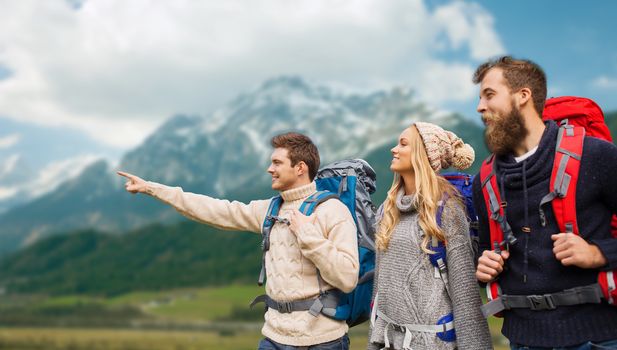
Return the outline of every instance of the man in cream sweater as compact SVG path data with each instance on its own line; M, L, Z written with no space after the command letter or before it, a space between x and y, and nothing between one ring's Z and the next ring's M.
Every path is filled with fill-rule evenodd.
M316 299L320 294L317 269L323 281L322 291L333 289L349 292L355 288L359 269L356 227L349 211L338 199L329 200L319 205L311 216L305 216L298 210L303 201L316 192L315 176L319 167L320 160L317 148L307 136L296 133L287 133L273 137L271 143L273 150L268 171L272 178L271 188L279 192L284 200L278 216L288 220L289 224L279 221L274 224L270 234L270 249L265 253L266 295L276 302L285 302ZM271 200L254 200L247 204L185 192L180 187L171 187L144 180L134 175L123 172L117 173L127 178L126 191L133 193L145 193L171 205L185 217L222 229L260 233ZM329 318L320 313L314 316L307 311L280 312L268 307L262 332L265 337L259 344L259 349L348 349L347 326L345 322Z

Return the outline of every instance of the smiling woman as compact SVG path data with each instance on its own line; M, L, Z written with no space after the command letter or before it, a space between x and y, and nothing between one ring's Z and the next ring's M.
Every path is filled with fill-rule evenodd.
M444 178L438 175L439 170L453 166L460 169L467 169L474 161L474 150L453 133L433 124L422 122L417 122L402 132L395 147L391 150L393 157L390 168L395 175L393 183L386 200L379 211L378 231L376 236L377 258L374 303L374 314L369 341L369 349L406 349L419 347L430 349L488 349L492 347L487 323L480 311L481 302L477 283L473 275L475 268L464 208L454 187Z

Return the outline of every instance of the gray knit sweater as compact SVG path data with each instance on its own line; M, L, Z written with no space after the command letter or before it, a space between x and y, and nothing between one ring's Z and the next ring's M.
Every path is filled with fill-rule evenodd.
M419 217L412 196L404 196L402 190L397 197L397 206L401 213L400 220L392 234L388 249L377 253L376 279L374 293L378 292L377 308L387 316L400 324L413 324L434 325L444 315L453 312L457 338L456 342L443 342L435 334L414 332L411 345L414 350L457 349L464 350L469 349L476 350L493 349L487 323L480 310L481 300L475 274L472 250L468 233L468 225L464 209L454 200L447 201L442 217L442 227L445 231L447 258L449 294L441 278L436 278L427 254L420 248L424 234L418 223ZM384 343L384 330L387 323L378 317L370 329L368 349L380 349ZM391 349L403 349L404 332L390 328L388 332Z

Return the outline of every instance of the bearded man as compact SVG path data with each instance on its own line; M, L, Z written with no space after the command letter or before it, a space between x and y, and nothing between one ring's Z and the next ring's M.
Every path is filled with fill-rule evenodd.
M541 200L550 192L550 181L559 126L554 121L544 122L541 117L547 93L546 77L542 69L533 62L504 56L480 65L474 75L474 83L480 84L480 99L477 109L485 125L485 141L490 151L494 153L494 171L504 210L504 218L511 228L514 237L506 250L496 249L490 246L490 226L480 176L476 177L473 186L474 203L479 217L480 246L476 277L482 283L494 282L498 277L502 295L544 301L547 305L530 303L530 307L507 308L502 313L504 319L502 332L510 341L511 349L617 349L617 308L604 301L597 303L585 302L567 306L556 306L548 301L553 296L564 291L595 283L599 272L617 268L617 239L612 239L610 224L612 215L617 212L617 147L611 143L590 137L585 137L579 175L576 187L576 212L580 235L561 232L551 207L545 205L546 221L542 220L540 212Z

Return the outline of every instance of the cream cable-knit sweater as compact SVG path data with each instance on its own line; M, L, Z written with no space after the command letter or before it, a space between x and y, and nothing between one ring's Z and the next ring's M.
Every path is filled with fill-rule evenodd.
M318 267L323 279L327 284L324 289L337 288L347 293L356 286L359 269L356 228L352 217L345 205L337 200L328 200L317 207L315 223L301 226L296 237L285 224L277 223L273 226L270 238L270 248L266 255L266 270L267 274L266 293L276 301L289 301L316 298L319 294L319 287L316 272ZM191 193L185 192L180 188L149 182L147 193L164 202L171 205L182 214L191 219L223 229L260 233L271 200L256 200L246 204L235 201L231 202ZM341 337L347 332L348 327L344 321L337 321L320 314L315 318L306 311L283 313L269 309L265 315L265 322L261 334L279 343L296 346L307 346L331 341ZM293 209L298 209L304 200L316 191L315 182L280 193L284 201L278 216L289 218Z

